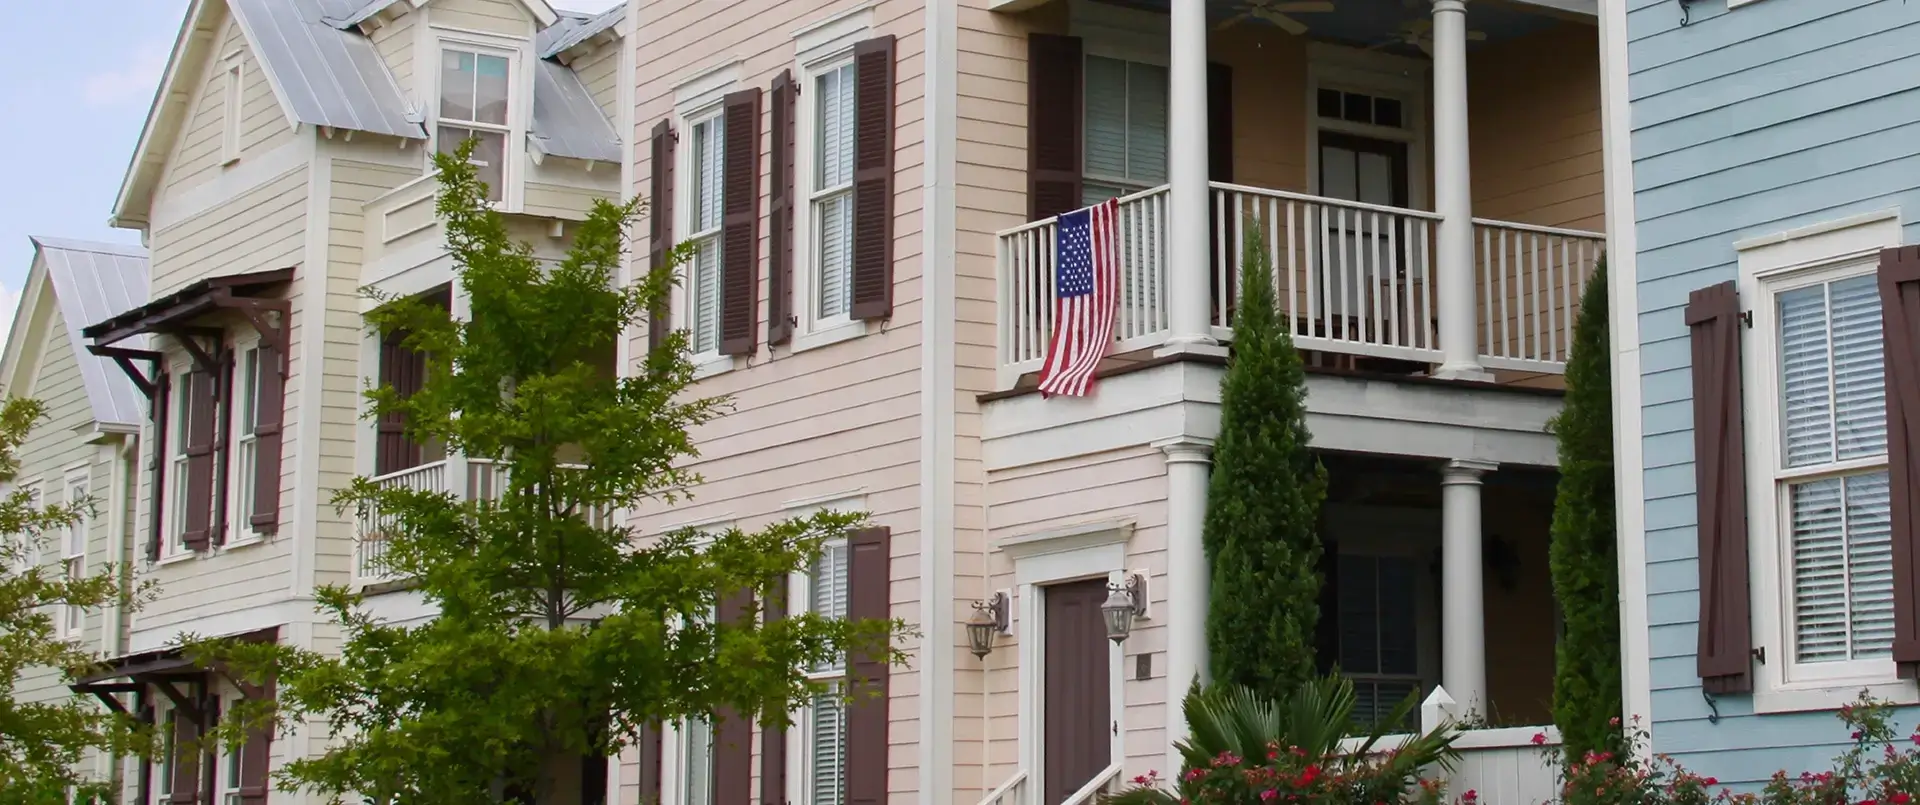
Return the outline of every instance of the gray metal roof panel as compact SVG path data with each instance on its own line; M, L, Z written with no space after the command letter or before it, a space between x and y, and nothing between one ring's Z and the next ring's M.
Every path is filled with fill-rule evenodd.
M624 20L628 3L624 2L594 16L562 11L561 20L541 31L536 38L536 48L541 58L551 58L572 47L618 25Z
M87 353L81 330L90 323L106 319L144 303L148 294L149 270L147 252L139 247L44 237L31 238L51 280L67 333L76 355L96 423L137 426L145 416L146 399L113 361ZM124 341L126 347L147 348L148 340L145 335Z
M531 126L528 137L539 150L550 155L587 160L616 162L623 157L619 136L575 71L554 61L542 59L537 63Z
M229 4L252 43L256 54L300 123L424 140L426 134L371 41L357 31L338 28L326 21L327 12L346 9L341 0L229 0Z

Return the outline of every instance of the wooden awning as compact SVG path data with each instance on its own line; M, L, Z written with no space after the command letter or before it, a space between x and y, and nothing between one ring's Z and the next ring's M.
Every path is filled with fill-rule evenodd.
M226 673L226 668L210 668L198 664L177 646L114 658L69 684L69 688L77 693L93 695L110 708L125 714L127 710L114 694L127 693L140 693L149 688L157 690L171 700L177 708L197 712L197 701L174 683L203 683L210 672ZM235 636L231 639L249 642L277 642L279 630L277 626Z
M291 310L290 302L281 296L284 286L294 278L294 267L257 272L211 277L198 280L173 292L84 328L81 335L91 340L88 352L113 359L148 398L155 392L154 379L133 366L132 361L142 360L156 366L160 358L159 352L114 346L119 342L140 334L162 334L176 337L205 369L213 370L214 356L193 339L197 336L217 336L219 331L197 326L193 322L205 315L223 309L243 314L280 358L278 369L284 374L288 349L288 320Z

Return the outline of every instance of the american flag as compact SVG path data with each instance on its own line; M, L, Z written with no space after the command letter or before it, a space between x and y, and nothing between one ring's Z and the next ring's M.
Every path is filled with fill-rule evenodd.
M1054 319L1055 325L1038 386L1043 395L1085 396L1093 384L1095 370L1111 345L1117 308L1119 280L1118 201L1110 199L1100 204L1058 216L1056 240L1056 286L1058 290Z

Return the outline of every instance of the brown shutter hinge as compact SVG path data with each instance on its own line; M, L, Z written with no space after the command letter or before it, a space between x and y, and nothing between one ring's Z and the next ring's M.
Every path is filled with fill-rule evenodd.
M1752 649L1750 653L1760 664L1765 665L1767 661L1766 658L1766 650L1765 646L1759 646Z
M1747 328L1751 329L1753 326L1753 314L1750 310L1739 313L1739 319Z

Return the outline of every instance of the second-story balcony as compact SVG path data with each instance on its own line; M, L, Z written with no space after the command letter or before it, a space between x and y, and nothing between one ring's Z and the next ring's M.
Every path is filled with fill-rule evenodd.
M371 481L378 487L440 493L461 490L462 499L472 501L497 501L508 489L507 467L497 462L483 459L463 459L456 455L375 476ZM360 587L399 580L397 574L384 564L390 533L398 526L397 517L368 505L359 515L353 578L355 585ZM595 509L588 514L586 522L595 527L608 527L613 521L611 509ZM582 465L562 464L561 472L582 469ZM464 484L457 482L464 475Z
M1220 343L1231 342L1235 291L1249 233L1268 246L1280 318L1291 323L1295 344L1321 365L1415 373L1443 363L1441 310L1437 290L1442 281L1436 239L1442 216L1437 213L1216 182L1211 184L1209 261L1205 266L1179 266L1169 257L1169 191L1165 185L1119 198L1120 296L1112 354L1119 360L1163 346L1170 337L1169 297L1181 274L1209 295L1208 334ZM1474 218L1470 309L1480 366L1500 374L1553 375L1563 373L1581 293L1605 247L1604 233ZM998 233L999 388L1010 388L1042 366L1055 321L1055 219L1049 217Z

